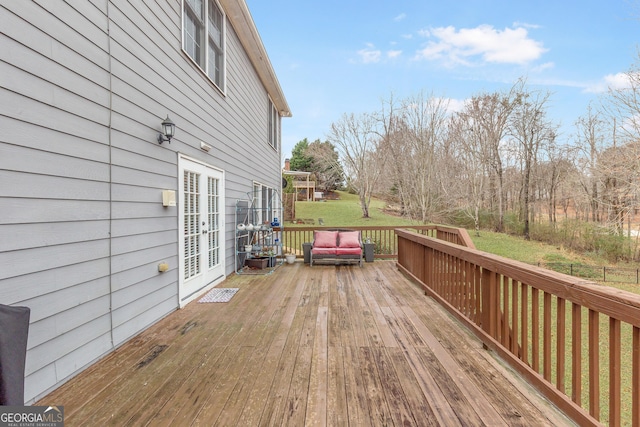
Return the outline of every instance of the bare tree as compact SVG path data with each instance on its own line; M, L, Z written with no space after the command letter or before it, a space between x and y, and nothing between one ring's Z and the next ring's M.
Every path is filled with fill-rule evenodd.
M629 219L637 208L640 191L640 184L638 176L638 169L640 165L640 51L636 57L636 62L625 74L625 84L615 88L610 88L605 109L610 114L612 146L602 152L598 163L603 185L606 192L600 199L605 205L608 223L617 231L621 232L624 225L624 215Z
M519 80L508 92L504 93L499 92L482 94L472 97L465 109L466 113L471 116L477 125L476 132L482 135L482 142L486 147L486 160L490 171L489 180L489 185L492 196L490 200L496 206L497 214L495 226L496 231L503 231L505 209L504 174L505 170L504 159L504 139L507 133L508 123L524 84L524 80Z
M600 201L601 206L606 209L605 213L606 225L617 234L622 235L624 227L625 218L629 218L632 213L638 206L640 174L640 140L619 146L615 145L603 151L599 157L598 172L603 185L603 191Z
M412 216L426 223L434 213L438 210L440 189L442 188L439 170L447 166L438 161L447 129L447 115L448 101L421 93L413 97L409 97L401 102L401 116L402 130L400 140L404 147L403 183L407 194L405 201Z
M622 86L609 89L609 102L604 106L611 117L616 119L616 131L620 132L619 138L625 142L631 142L640 140L640 51L635 63L630 70L625 73L625 82Z
M311 158L311 163L308 170L314 173L318 180L319 190L326 192L336 190L342 183L344 174L339 160L339 156L334 146L328 141L323 142L316 140L308 145L304 154Z
M329 140L336 148L343 163L343 167L347 184L353 188L358 194L364 219L369 217L369 207L373 190L381 174L384 158L379 155L380 133L376 127L379 123L372 114L364 114L357 116L353 114L344 114L338 122L332 124Z
M490 159L493 153L486 136L486 129L482 126L483 118L478 116L482 109L478 108L479 104L472 99L463 109L452 117L450 123L448 152L447 161L449 174L444 189L449 199L457 201L454 208L460 211L473 220L476 235L479 235L480 225L480 211L486 198L486 189L491 173Z
M510 135L518 145L522 163L522 201L521 212L524 223L523 233L526 240L530 239L531 198L530 187L533 169L538 159L538 151L543 143L554 141L556 137L557 125L551 125L546 116L547 104L550 96L550 92L529 92L523 91L516 101L516 106L510 118Z
M606 124L601 113L589 105L586 113L577 120L575 124L577 132L574 139L575 145L580 151L583 154L575 157L575 164L577 168L584 171L580 180L580 185L590 201L590 206L591 220L594 222L600 221L598 216L599 210L598 202L599 198L599 184L597 169L599 153L604 149Z
M381 110L378 116L382 133L380 136L382 143L379 148L380 154L386 158L386 182L382 182L385 187L384 191L392 197L397 199L400 205L400 213L404 216L409 214L406 209L409 195L408 191L406 167L406 160L411 154L407 152L408 146L405 142L408 130L406 125L402 120L400 113L400 109L397 105L392 92L388 100L383 100Z
M536 169L538 184L539 199L547 204L548 222L554 226L557 222L557 210L558 208L560 187L574 169L573 165L570 163L568 154L572 149L558 146L555 140L551 140L542 147L545 157L544 161L539 162ZM567 206L565 199L563 207L566 213ZM564 202L560 200L561 205Z

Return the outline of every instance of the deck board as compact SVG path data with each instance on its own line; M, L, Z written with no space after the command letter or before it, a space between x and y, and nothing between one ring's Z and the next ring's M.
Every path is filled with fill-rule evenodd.
M227 303L190 304L162 320L37 403L41 405L55 404L65 406L65 425L170 426L192 425L247 426L275 425L308 426L414 425L418 426L531 425L571 425L560 413L501 364L467 331L430 298L400 274L392 261L377 261L363 266L285 265L266 276L231 276L220 287L239 287L239 292Z

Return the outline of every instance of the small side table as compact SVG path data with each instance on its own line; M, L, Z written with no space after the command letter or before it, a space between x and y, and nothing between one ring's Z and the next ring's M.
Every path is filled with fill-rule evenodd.
M302 244L303 249L304 263L305 264L309 264L310 262L310 258L312 246L312 242L306 242Z
M374 243L363 243L364 247L364 257L366 262L373 262L374 260Z

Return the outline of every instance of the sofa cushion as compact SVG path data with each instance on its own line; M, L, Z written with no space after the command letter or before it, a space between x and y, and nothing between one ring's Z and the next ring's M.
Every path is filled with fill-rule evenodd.
M314 231L314 235L313 248L335 248L337 245L337 241L338 231Z
M339 255L361 255L363 250L359 247L355 248L344 248L340 247L336 249L336 254Z
M321 248L323 247L318 248L314 247L311 251L313 255L336 255L336 249L335 247L329 248Z
M338 236L339 246L341 248L361 248L360 237L360 231L342 231L344 232L339 232Z

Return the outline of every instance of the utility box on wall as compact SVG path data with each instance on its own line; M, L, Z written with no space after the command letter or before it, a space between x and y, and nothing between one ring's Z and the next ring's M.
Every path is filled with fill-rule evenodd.
M162 193L162 202L164 207L175 207L176 205L176 198L175 191L173 190L163 190Z

